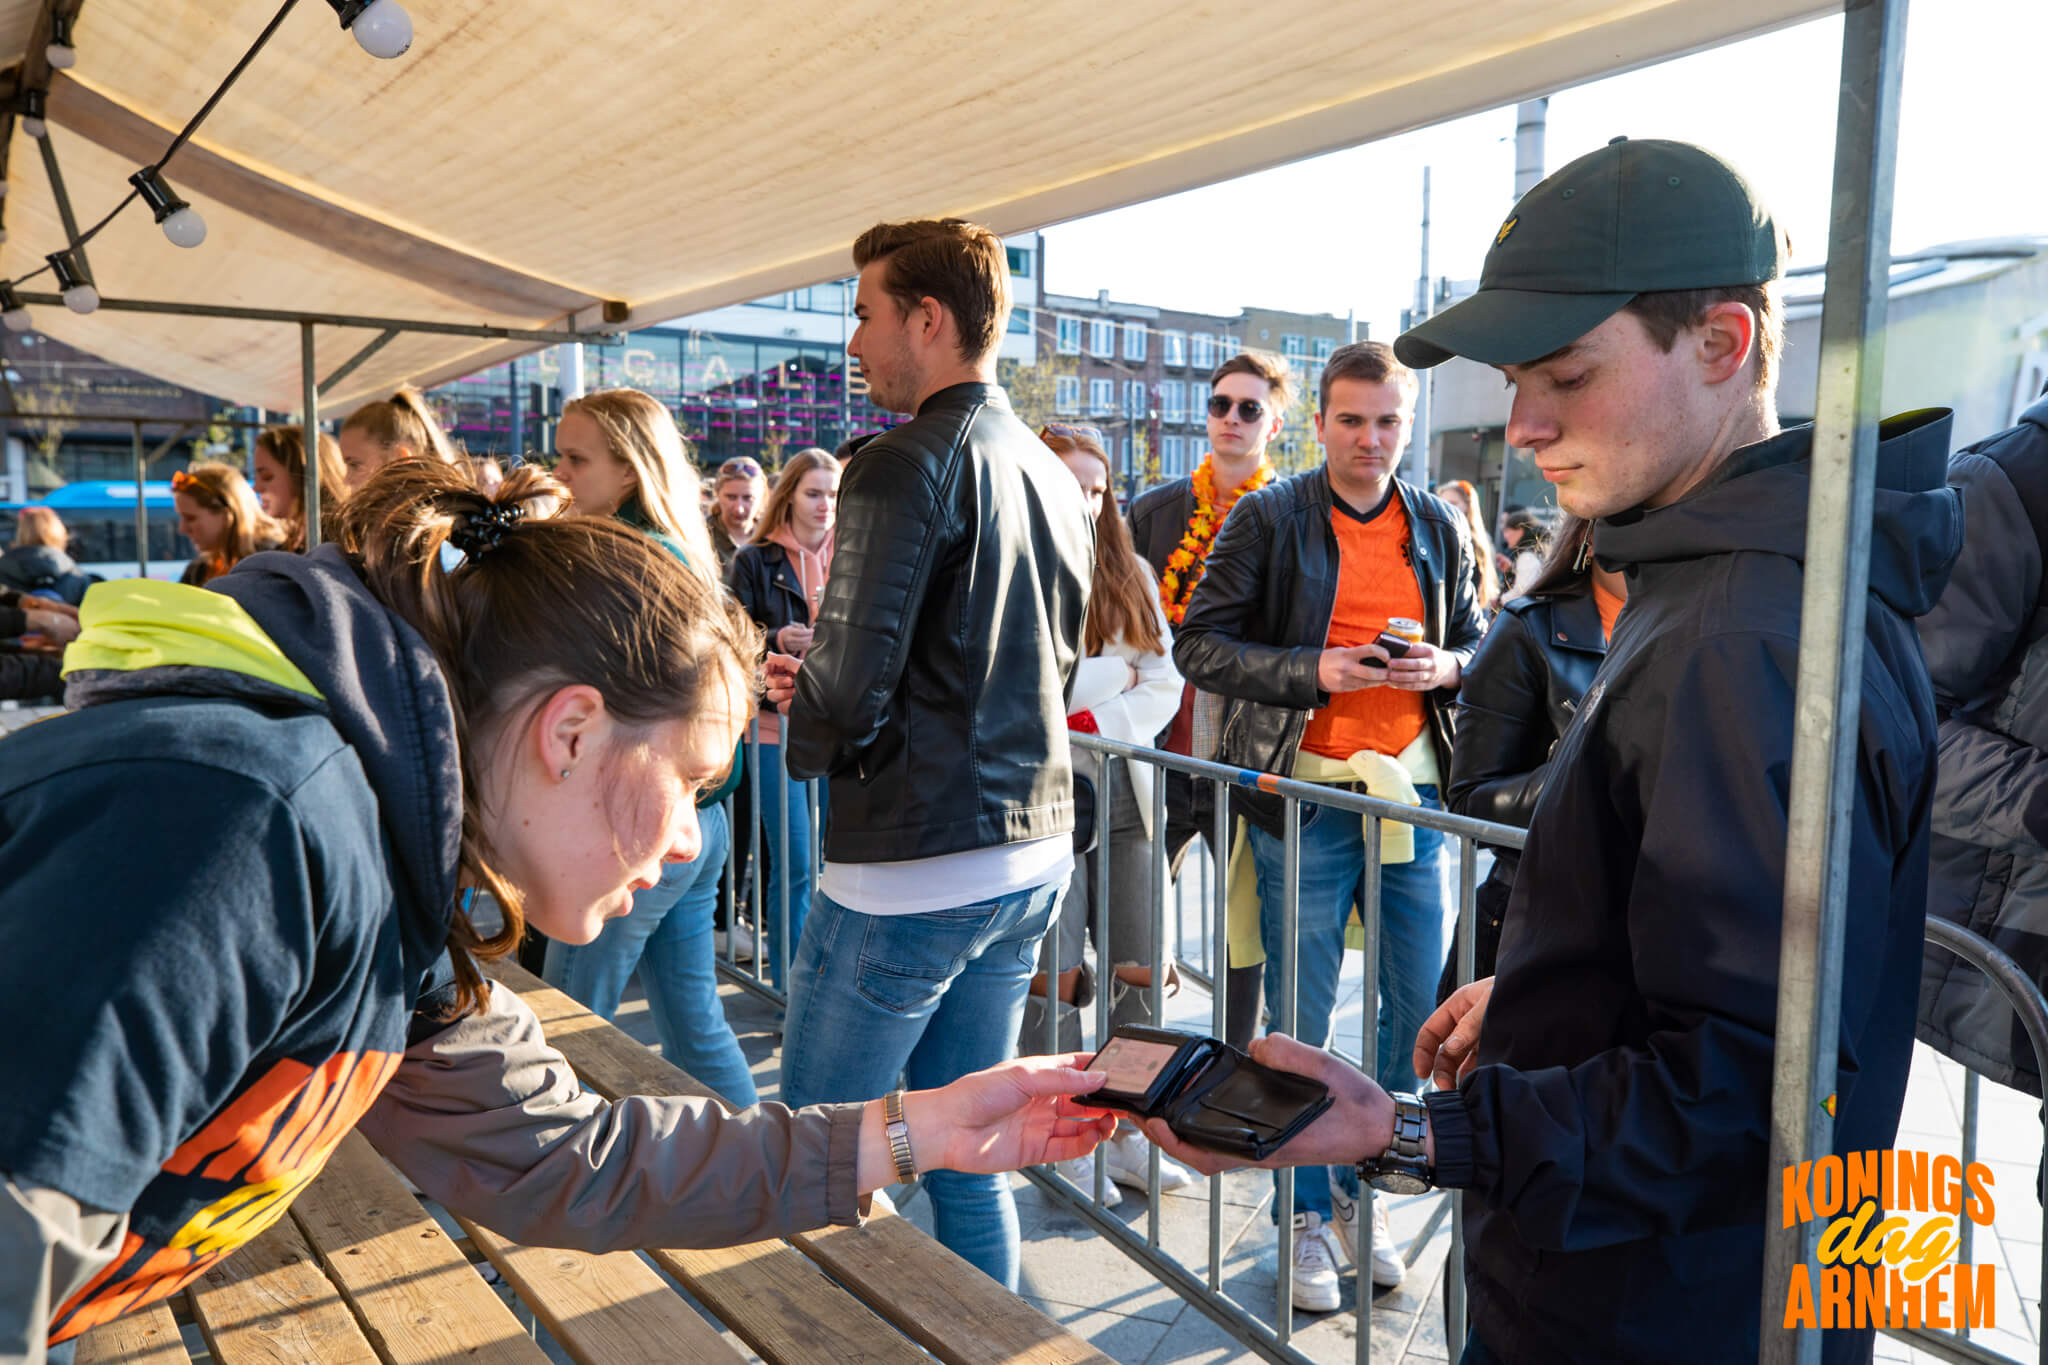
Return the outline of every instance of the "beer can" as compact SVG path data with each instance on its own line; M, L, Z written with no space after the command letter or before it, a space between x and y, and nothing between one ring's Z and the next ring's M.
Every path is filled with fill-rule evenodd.
M1412 643L1423 643L1425 636L1423 623L1407 618L1391 618L1387 625L1387 632L1407 640Z

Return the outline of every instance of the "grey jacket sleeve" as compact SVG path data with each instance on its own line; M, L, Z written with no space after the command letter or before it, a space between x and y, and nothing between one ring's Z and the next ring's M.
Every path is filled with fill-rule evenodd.
M514 1240L530 1245L601 1251L634 1248L731 1246L834 1224L858 1224L856 1165L861 1104L819 1106L796 1111L768 1103L731 1115L713 1098L630 1097L611 1104L581 1087L566 1059L546 1042L538 1019L513 990L493 988L487 1008L408 1048L390 1084L358 1126L377 1148L432 1198Z
M0 1172L0 1365L44 1365L49 1322L57 1309L115 1259L127 1232L127 1214L94 1210L47 1186L17 1185L12 1178Z
M1998 851L2036 858L2048 853L2048 754L1983 724L1977 708L1992 693L2037 611L2043 567L2043 551L2021 498L1999 463L1981 453L1963 452L1951 462L1949 482L1963 494L1966 537L1947 586L1934 609L1917 624L1942 715L1933 826L1936 833Z

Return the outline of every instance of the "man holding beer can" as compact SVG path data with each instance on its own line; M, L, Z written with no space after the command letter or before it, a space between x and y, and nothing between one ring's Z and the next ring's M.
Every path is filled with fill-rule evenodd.
M1315 426L1327 459L1322 467L1244 496L1223 525L1176 641L1175 662L1195 687L1228 697L1217 761L1440 809L1439 786L1450 770L1451 712L1462 671L1484 632L1465 523L1445 502L1395 477L1410 434L1419 379L1383 343L1361 342L1337 349L1322 370ZM1378 976L1378 1078L1389 1090L1412 1087L1409 1059L1416 1031L1430 1013L1443 958L1442 834L1391 823L1383 828ZM1348 924L1364 899L1364 822L1350 813L1310 806L1302 811L1295 1036L1320 1046L1328 1042ZM1331 1233L1355 1248L1358 1183L1355 1168L1302 1169L1295 1181L1293 1302L1304 1311L1334 1311L1340 1299ZM1256 877L1268 1007L1281 1018L1284 848L1280 797L1241 791L1236 796ZM1380 1210L1375 1217L1372 1276L1382 1287L1399 1283L1405 1270Z

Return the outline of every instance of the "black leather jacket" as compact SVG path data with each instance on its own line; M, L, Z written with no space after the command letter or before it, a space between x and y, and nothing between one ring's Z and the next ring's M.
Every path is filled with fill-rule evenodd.
M1200 689L1228 697L1217 762L1275 774L1290 775L1310 713L1330 703L1316 676L1337 594L1339 562L1331 489L1325 468L1319 467L1240 498L1211 546L1205 572L1176 636L1174 658L1184 677ZM1468 665L1485 629L1470 570L1472 552L1461 519L1440 499L1396 479L1395 488L1410 525L1411 561L1425 603L1425 639ZM1428 693L1426 711L1441 773L1450 773L1453 691ZM1277 796L1240 789L1232 794L1249 820L1278 833L1283 802Z
M1453 813L1526 829L1544 784L1550 755L1605 657L1607 643L1588 579L1570 596L1521 597L1505 604L1464 673L1456 711L1457 735L1445 803ZM1512 885L1520 851L1497 848L1492 879Z
M915 419L866 443L847 465L841 488L835 559L790 712L786 743L790 772L799 777L830 776L827 858L850 863L914 859L1065 834L1073 827L1073 802L1065 701L1077 658L1094 561L1093 528L1077 484L1060 460L1017 419L999 386L971 383L949 387L928 398Z
M790 565L787 551L782 545L770 542L744 545L736 550L725 572L726 583L751 618L763 629L767 649L777 649L776 637L781 628L791 624L810 625L811 619L796 570Z

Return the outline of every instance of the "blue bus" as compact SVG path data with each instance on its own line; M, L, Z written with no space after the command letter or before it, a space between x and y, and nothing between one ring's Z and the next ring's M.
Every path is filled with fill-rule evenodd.
M136 484L132 481L84 481L63 485L32 504L50 507L60 516L70 536L68 552L84 572L108 579L138 576L136 532ZM147 510L149 577L176 580L192 556L192 546L179 531L177 514L169 481L153 481L143 484L143 498ZM0 502L0 550L12 545L22 502Z

